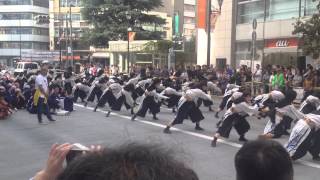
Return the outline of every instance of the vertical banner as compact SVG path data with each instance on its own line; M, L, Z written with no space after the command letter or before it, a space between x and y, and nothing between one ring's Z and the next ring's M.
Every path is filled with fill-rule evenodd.
M136 34L136 32L128 32L129 41L131 42L134 41Z
M207 48L208 36L206 31L207 23L207 1L209 0L197 0L197 64L200 65L206 65L207 63Z
M197 28L204 29L206 29L206 20L207 12L206 14L207 6L207 0L198 0L197 7L197 19L198 17L197 23L198 21L197 26Z
M174 28L175 26L174 30L175 28L174 35L179 36L179 32L180 28L179 29L180 25L180 17L179 12L176 12L174 18Z

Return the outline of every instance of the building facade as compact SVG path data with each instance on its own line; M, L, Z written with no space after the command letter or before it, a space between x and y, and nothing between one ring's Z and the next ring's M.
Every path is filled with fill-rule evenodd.
M228 65L232 64L233 55L234 47L234 41L235 37L234 28L235 20L236 16L234 14L235 10L234 1L236 0L224 0L221 7L221 11L217 0L212 0L211 11L211 24L210 22L211 29L210 36L211 34L210 60L210 64L219 67L217 68L222 68ZM208 22L207 18L208 10L207 6L208 0L197 0L196 22L197 52L197 65L207 65L207 54L208 34L207 30Z
M14 61L15 60L20 59L27 53L31 53L34 51L44 51L49 49L49 26L44 24L41 25L37 24L35 18L40 15L48 15L49 11L49 0L2 0L0 3L0 64L12 66Z
M81 13L81 0L50 0L50 19L54 19L50 23L50 51L57 51L61 52L61 61L67 63L73 60L74 62L81 61L89 61L89 54L91 53L90 49L90 45L80 41L80 39L82 32L89 28L88 23L82 18ZM103 59L107 57L101 57Z
M312 15L316 10L316 2L312 2L312 0L257 0L253 1L247 0L238 0L236 3L237 11L236 15L237 19L235 24L236 30L236 39L235 64L237 67L242 64L249 65L252 57L251 37L253 19L257 19L257 38L255 59L254 63L266 65L269 64L278 64L287 66L291 65L296 66L305 66L304 64L311 60L309 57L304 57L298 47L298 39L297 35L293 35L294 25L298 18L303 18Z
M186 39L190 39L196 35L196 6L196 0L184 0L183 15L183 33L186 38Z

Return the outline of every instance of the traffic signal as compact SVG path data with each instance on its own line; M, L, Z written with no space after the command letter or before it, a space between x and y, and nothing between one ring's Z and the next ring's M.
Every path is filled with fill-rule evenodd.
M43 24L49 24L50 22L50 17L47 15L39 15L35 17L36 23L40 25Z

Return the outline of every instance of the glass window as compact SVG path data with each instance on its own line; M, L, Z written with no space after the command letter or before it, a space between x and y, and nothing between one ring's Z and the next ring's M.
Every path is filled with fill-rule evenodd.
M187 24L195 24L195 18L189 17L184 17L184 23Z
M254 18L255 18L259 21L263 21L264 20L265 2L264 0L258 0L252 1L246 0L248 1L238 1L238 10L237 23L241 24L244 23L251 23Z
M34 42L33 45L33 49L40 50L48 50L49 48L49 43L38 42Z
M61 0L61 7L69 7L71 3L72 6L76 6L77 7L81 6L81 0Z
M49 1L47 0L33 0L33 5L36 6L42 7L49 8Z
M32 13L0 13L0 20L20 20L18 19L25 20L31 20L32 18Z
M194 12L195 11L195 7L196 6L192 5L185 4L184 7L184 11L187 12L191 12L189 11Z
M22 43L18 42L0 42L0 48L5 49L18 49L20 48L20 44L21 44L21 48L24 49L32 49L32 42L20 42Z
M269 20L274 20L289 19L300 16L299 15L299 0L269 0L269 2L267 6L268 15L267 18Z
M21 27L3 27L1 28L0 29L0 34L20 34L20 32L21 30L21 34L26 34L41 35L48 36L49 34L49 29L45 28L39 28L25 27L19 28Z
M306 12L306 15L309 16L313 14L317 13L317 6L318 2L316 1L310 0L306 0L306 10L305 8ZM303 3L302 7L303 5L303 9L305 5ZM304 12L304 8L302 11ZM302 14L304 14L303 12Z
M33 4L31 2L31 0L0 0L0 5L29 5Z

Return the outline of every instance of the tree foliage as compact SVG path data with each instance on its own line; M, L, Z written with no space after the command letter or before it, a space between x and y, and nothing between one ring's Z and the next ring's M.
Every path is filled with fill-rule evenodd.
M173 47L173 42L168 40L159 40L157 41L151 41L145 44L144 47L144 51L149 53L156 54L166 54L168 53L170 48Z
M88 22L92 27L84 34L83 39L89 42L94 45L99 46L106 46L109 40L126 40L128 36L127 32L129 27L136 32L136 40L156 40L162 38L162 32L157 31L156 27L161 26L167 22L163 19L155 15L153 15L147 13L158 7L162 6L162 0L82 0L82 5L83 7L81 11L82 15Z
M318 59L320 55L320 0L313 0L313 2L318 2L317 8L317 12L310 17L311 18L303 19L298 19L294 26L294 29L293 34L295 35L299 35L299 48L301 48L304 54L312 56L314 59Z

